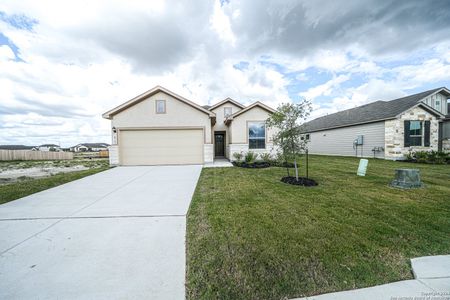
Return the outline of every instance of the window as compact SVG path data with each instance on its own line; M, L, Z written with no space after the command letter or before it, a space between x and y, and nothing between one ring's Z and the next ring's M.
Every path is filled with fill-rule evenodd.
M261 121L262 122L249 122L248 125L249 149L265 149L265 122Z
M306 135L301 135L301 140L304 141L304 140L309 141L310 139L310 134L304 134Z
M164 100L156 100L156 113L158 114L162 114L166 113L166 101Z
M441 109L441 104L440 100L436 100L435 102L435 106L436 110L440 111Z
M422 141L423 135L423 123L420 121L410 121L410 126L409 130L410 138L410 146L421 146L423 145Z
M224 116L225 118L231 115L232 113L232 107L224 107Z

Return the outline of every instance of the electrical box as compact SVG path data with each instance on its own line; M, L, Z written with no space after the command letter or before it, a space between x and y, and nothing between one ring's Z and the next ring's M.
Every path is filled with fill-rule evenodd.
M354 140L354 144L357 145L363 145L363 135L358 135L356 139Z

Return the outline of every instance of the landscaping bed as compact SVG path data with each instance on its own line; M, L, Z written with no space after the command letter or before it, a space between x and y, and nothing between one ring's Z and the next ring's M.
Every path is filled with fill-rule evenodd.
M281 178L281 182L282 182L293 185L305 186L307 187L316 186L318 185L317 182L312 179L307 178L303 177L299 177L297 181L297 178L293 176L287 176Z
M436 151L432 150L430 151L410 151L406 156L405 162L419 163L436 164L450 164L450 153L443 152L441 151Z
M262 168L275 167L294 168L294 164L289 162L283 162L281 163L277 161L266 161L246 162L240 162L232 161L232 164L237 167L248 168Z
M187 273L186 282L188 299L286 299L377 285L412 278L409 258L430 255L450 254L450 188L448 181L450 170L447 165L415 164L427 189L407 190L393 189L389 187L397 167L408 168L411 164L390 161L370 159L366 177L355 176L360 159L345 157L310 156L309 175L320 184L313 188L297 188L279 181L286 173L286 169L275 167L254 170L243 168L219 168L203 169L187 216ZM300 164L300 172L304 177L304 164Z
M244 162L232 162L233 165L238 167L247 168L267 168L271 166L272 165L268 162L254 162L250 163Z

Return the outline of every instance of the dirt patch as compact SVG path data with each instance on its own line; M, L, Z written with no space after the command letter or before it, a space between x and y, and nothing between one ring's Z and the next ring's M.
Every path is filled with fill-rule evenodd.
M290 176L286 176L281 179L282 182L293 185L297 185L309 187L316 186L318 185L318 183L312 179L307 178L303 177L299 177L297 181L296 177Z
M76 165L67 167L46 166L25 168L15 168L4 170L0 172L0 184L4 184L23 180L28 179L33 179L51 176L56 174L87 170L90 168L82 165Z

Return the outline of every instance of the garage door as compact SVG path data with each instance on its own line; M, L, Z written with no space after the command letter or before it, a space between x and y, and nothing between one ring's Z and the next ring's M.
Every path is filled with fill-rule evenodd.
M120 151L120 161L122 165L154 165L177 164L203 164L203 130L199 129L181 129L161 130L124 130L120 131L119 143Z

